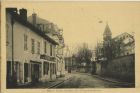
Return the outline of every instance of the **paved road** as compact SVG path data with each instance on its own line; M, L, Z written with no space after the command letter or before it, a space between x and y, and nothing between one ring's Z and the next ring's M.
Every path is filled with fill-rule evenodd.
M118 84L103 80L92 75L90 75L82 73L74 73L76 74L72 74L71 73L72 77L70 80L66 81L61 85L56 88L118 88L127 87L131 87L133 86L124 85L126 86Z

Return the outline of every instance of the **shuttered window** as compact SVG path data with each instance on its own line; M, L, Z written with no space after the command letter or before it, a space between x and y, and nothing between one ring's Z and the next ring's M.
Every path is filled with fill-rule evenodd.
M31 39L31 51L33 55L35 52L35 40L33 39Z
M28 50L27 42L28 38L28 37L25 33L24 35L24 49L25 51Z

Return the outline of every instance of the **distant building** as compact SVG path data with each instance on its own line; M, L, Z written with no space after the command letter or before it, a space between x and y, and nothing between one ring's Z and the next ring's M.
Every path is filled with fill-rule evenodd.
M103 40L102 42L98 42L96 47L95 50L95 57L94 59L96 60L94 60L96 63L94 67L96 67L96 69L94 69L97 74L100 74L105 73L107 66L108 62L109 62L114 59L116 58L125 56L135 54L134 47L135 49L135 43L134 36L126 32L119 35L113 38L112 39L112 34L108 24L107 24L104 31L103 36Z
M65 68L67 72L68 70L68 73L71 73L72 67L72 57L66 57L64 58L65 62Z
M26 84L30 82L44 81L49 80L54 80L57 76L58 67L57 66L58 58L59 60L61 59L62 61L59 63L64 63L63 60L63 55L62 52L60 58L56 57L58 56L57 50L59 49L58 47L62 48L63 50L63 43L64 39L62 38L58 41L51 37L42 30L44 30L42 26L42 28L35 26L36 23L34 19L34 24L30 23L27 19L27 10L25 9L20 9L18 15L18 11L17 8L6 8L6 27L7 37L6 41L7 55L7 83L12 85L13 81L17 83L15 84Z
M117 36L113 38L112 39L112 34L108 24L107 23L105 30L103 34L103 42L98 42L97 45L96 50L95 48L96 56L97 56L96 59L101 60L101 59L105 60L107 59L111 59L115 57L123 56L133 54L135 53L134 49L135 43L134 36L126 32Z
M120 44L118 45L119 49L119 50L116 51L115 56L115 57L127 55L134 54L135 53L134 48L135 50L135 43L134 36L126 32L124 33L119 35L114 38L113 39L116 44Z

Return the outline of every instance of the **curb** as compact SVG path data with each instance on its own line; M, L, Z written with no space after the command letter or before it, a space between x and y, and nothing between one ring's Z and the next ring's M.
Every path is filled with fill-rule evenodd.
M55 88L60 85L64 82L72 78L73 77L68 77L67 79L60 81L60 82L50 86L47 88Z
M58 83L48 87L49 88L53 88L58 85L64 82L66 80L64 80Z
M86 73L88 76L94 76L94 77L104 80L104 81L107 81L112 83L121 84L121 85L132 85L135 86L135 83L128 83L128 82L119 82L120 81L110 80L111 79L104 78L98 75L92 75L92 74ZM83 74L83 73L80 73L80 74ZM85 73L84 74L85 74Z
M110 80L111 79L104 78L97 75L91 75L94 76L97 78L101 78L100 79L114 83L125 85L135 85L135 83L122 82Z

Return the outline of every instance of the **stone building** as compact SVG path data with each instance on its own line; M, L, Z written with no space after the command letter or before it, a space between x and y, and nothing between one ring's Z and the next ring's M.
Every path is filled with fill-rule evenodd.
M106 60L121 56L123 56L133 54L135 53L134 49L135 43L134 36L126 32L119 35L113 38L112 39L112 34L108 24L107 24L104 31L103 36L103 40L102 42L98 42L97 45L96 49L94 50L96 50L96 54L97 58L103 59L107 59Z
M135 43L134 36L126 32L119 35L113 38L112 39L112 34L108 24L107 24L104 31L103 36L103 40L102 42L98 42L97 45L97 47L95 49L95 56L96 56L94 61L96 62L96 73L100 74L104 73L104 72L107 67L108 63L111 63L109 62L113 60L113 59L125 56L129 56L130 55L135 54L134 47L135 49Z
M123 56L133 54L135 53L134 48L135 50L135 43L134 36L133 35L126 32L124 33L123 33L113 38L114 43L115 41L116 47L118 47L115 52L115 57Z
M65 47L63 35L63 29L57 28L59 27L55 24L45 19L41 18L35 13L32 14L32 15L28 17L28 21L32 24L40 29L51 38L60 44L58 46L57 44L55 49L56 57L56 71L57 77L64 76L65 74L65 69L64 54L64 47Z
M30 23L27 19L27 10L25 9L20 9L18 14L18 9L16 8L6 8L6 30L7 36L6 34L7 41L6 39L7 57L7 83L8 85L19 84L27 84L31 82L36 82L40 81L53 80L57 77L57 61L58 59L56 53L57 55L57 46L62 45L59 43L63 41L64 40L59 40L59 42L53 38L48 35L48 34L44 32L44 29L40 27L40 28L34 24Z

